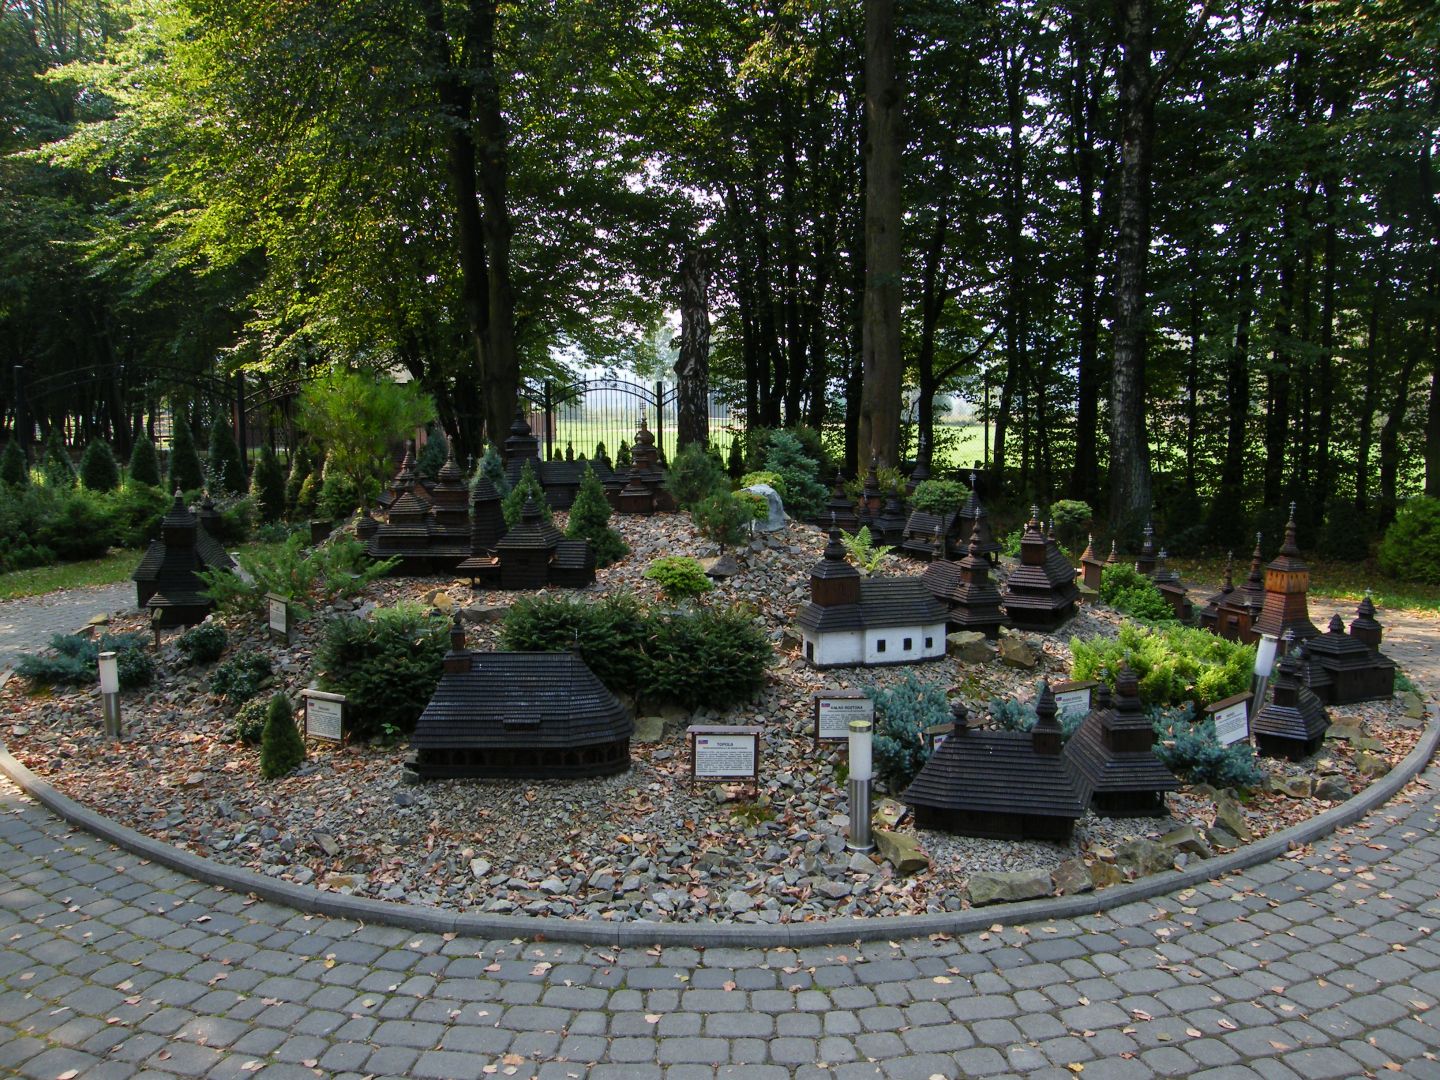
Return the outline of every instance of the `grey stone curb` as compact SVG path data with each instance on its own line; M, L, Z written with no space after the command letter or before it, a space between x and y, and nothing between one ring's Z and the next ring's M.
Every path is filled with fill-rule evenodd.
M272 878L246 869L220 864L144 835L89 810L64 795L19 763L0 742L0 768L24 791L62 819L128 851L200 881L256 896L307 912L437 933L453 933L482 938L529 938L612 946L682 945L696 947L794 947L972 932L996 923L1023 924L1084 916L1196 885L1282 856L1293 846L1305 845L1357 820L1389 800L1426 766L1440 741L1440 708L1431 706L1431 719L1417 744L1400 765L1352 799L1313 818L1223 856L1087 894L1048 898L950 913L773 925L579 921L552 917L469 914L337 894Z

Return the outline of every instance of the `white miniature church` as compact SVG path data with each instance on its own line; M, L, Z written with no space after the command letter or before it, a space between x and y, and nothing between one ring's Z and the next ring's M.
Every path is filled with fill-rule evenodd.
M916 577L862 579L858 570L848 562L838 529L833 529L822 558L811 571L811 599L801 610L796 621L807 661L819 669L839 666L911 663L943 657L946 652L946 610Z

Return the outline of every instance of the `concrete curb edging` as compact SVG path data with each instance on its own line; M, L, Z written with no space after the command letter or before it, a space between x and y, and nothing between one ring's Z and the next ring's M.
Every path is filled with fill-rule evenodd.
M1430 721L1414 748L1396 768L1348 801L1313 818L1223 856L1090 893L928 915L833 919L822 922L783 924L607 922L528 916L461 913L344 895L284 881L238 867L221 864L144 835L92 811L64 795L16 760L0 742L0 767L22 790L60 818L128 851L206 883L249 894L306 912L436 933L452 933L481 938L529 938L607 946L794 947L974 932L998 922L1017 924L1083 916L1196 885L1280 857L1294 845L1305 845L1353 822L1390 800L1427 765L1440 742L1440 708L1432 706Z

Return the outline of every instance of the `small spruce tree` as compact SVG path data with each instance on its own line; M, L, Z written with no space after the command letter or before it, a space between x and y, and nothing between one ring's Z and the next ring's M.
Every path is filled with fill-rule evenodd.
M283 517L285 509L285 480L277 457L270 445L264 444L251 478L251 493L262 521L268 523L279 521Z
M195 448L188 421L183 410L177 410L174 415L167 489L191 492L202 488L205 482L200 460Z
M611 515L611 508L605 497L603 487L592 468L587 464L574 502L570 510L566 536L577 539L583 538L590 541L595 551L598 566L605 567L624 557L628 552L628 548L618 532L608 525Z
M488 446L480 462L477 472L477 476L482 476L490 480L496 491L503 497L509 493L511 488L500 454L492 444Z
M246 491L247 487L244 465L240 451L230 426L223 414L218 411L213 420L210 432L208 456L208 471L212 485L219 489L211 494L241 495Z
M575 459L573 444L571 441L567 441L565 451L565 460L572 463Z
M427 439L416 460L416 473L426 480L435 480L448 455L448 443L442 431L437 426L428 435Z
M287 516L294 516L301 489L313 467L308 447L303 443L292 452L289 471L284 490L285 512Z
M729 450L727 462L727 470L732 480L738 480L745 474L742 438L737 435L732 438Z
M602 463L606 470L613 471L614 467L604 442L601 441L596 444L594 459L597 463Z
M158 457L154 444L143 431L138 434L133 447L129 463L129 481L156 487L160 486L161 478Z
M0 457L0 482L12 487L22 488L29 486L29 469L25 456L18 442L12 439L6 446Z
M289 774L305 760L306 753L303 739L296 724L290 703L284 694L275 694L271 699L261 741L260 766L262 776L269 781Z
M619 446L615 463L616 470L627 470L633 466L633 460L630 447L627 441L622 439Z
M77 482L77 476L67 448L65 444L61 425L53 424L47 440L42 466L47 485L56 488L73 488Z
M542 520L548 522L552 520L551 510L545 499L543 489L535 475L529 459L524 462L521 475L514 487L502 500L502 510L507 526L513 527L520 522L525 502L529 499L533 499L540 511Z
M88 490L102 492L115 490L119 485L119 467L108 444L102 440L97 439L90 442L82 456L80 467L81 484Z

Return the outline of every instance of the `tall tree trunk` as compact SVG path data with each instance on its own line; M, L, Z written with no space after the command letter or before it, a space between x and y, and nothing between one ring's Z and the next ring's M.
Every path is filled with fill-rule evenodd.
M918 389L918 429L917 444L934 449L934 398L938 389L935 367L935 342L938 324L946 300L946 282L942 267L948 224L948 201L942 196L936 210L934 228L925 251L921 282L921 330L916 362Z
M1235 297L1239 307L1235 332L1226 367L1227 430L1225 451L1217 495L1212 508L1212 534L1232 540L1239 532L1233 527L1241 512L1244 492L1244 466L1249 454L1247 434L1250 399L1249 353L1251 325L1254 309L1253 285L1254 271L1251 233L1247 230L1241 233L1238 245L1240 264L1235 287Z
M1273 509L1283 502L1286 447L1290 437L1291 411L1290 404L1296 269L1289 207L1281 206L1281 247L1272 359L1266 381L1265 455L1263 497L1264 505Z
M1112 530L1123 535L1137 530L1150 511L1151 497L1150 457L1145 420L1145 375L1148 302L1146 276L1149 239L1151 159L1154 135L1153 107L1156 84L1151 65L1152 14L1150 0L1116 0L1123 52L1120 74L1121 136L1121 178L1115 270L1116 311L1111 379L1110 514Z
M862 446L886 465L898 464L901 391L903 371L901 348L901 239L900 100L895 78L894 0L865 0L867 137L865 153L867 159L865 213L866 280L862 344L863 382L859 433Z
M1071 80L1068 88L1070 96L1070 147L1077 187L1077 208L1080 245L1079 284L1080 296L1078 316L1075 460L1069 487L1071 496L1098 506L1099 486L1097 443L1102 366L1099 357L1098 275L1102 233L1095 203L1097 153L1094 142L1100 123L1099 75L1091 70L1093 49L1089 31L1099 24L1090 8L1077 6L1070 23Z
M679 353L675 366L677 377L677 451L693 443L705 447L709 436L709 346L710 328L707 297L707 280L704 256L697 244L691 244L681 255L680 305L681 320Z
M1367 510L1370 474L1370 458L1373 444L1374 416L1377 406L1377 375L1381 313L1386 282L1385 261L1383 254L1380 262L1381 270L1377 277L1370 308L1365 355L1365 374L1363 382L1363 397L1360 409L1355 481L1355 502L1357 510L1363 513Z
M1017 391L1027 403L1029 397L1022 388L1030 381L1028 355L1028 264L1024 231L1026 161L1025 156L1025 61L1018 49L1007 47L1001 55L1009 133L1005 171L1007 181L1003 201L1007 257L1007 270L1004 353L1006 370L996 420L994 463L991 476L993 488L997 493L1005 487L1006 443L1009 411ZM1028 481L1029 449L1028 424L1022 424L1020 489L1024 490Z

